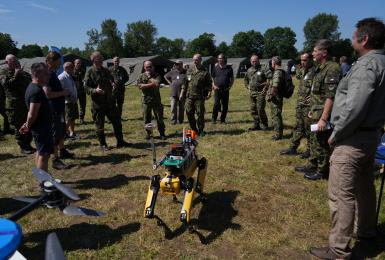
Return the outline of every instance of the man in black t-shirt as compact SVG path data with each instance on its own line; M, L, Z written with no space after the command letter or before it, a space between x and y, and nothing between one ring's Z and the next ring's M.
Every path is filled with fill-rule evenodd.
M36 154L36 167L48 171L48 161L50 156L53 152L52 118L52 111L42 87L48 83L49 77L49 73L47 67L44 63L34 63L31 67L32 81L28 87L25 94L25 101L29 111L25 122L20 129L20 133L24 134L31 132L36 144L37 153Z
M181 94L181 89L183 84L185 84L186 75L183 67L183 63L181 60L177 60L175 64L173 69L164 76L165 80L167 81L171 88L170 94L171 106L171 120L172 124L176 124L177 120L181 125L184 120L184 112L185 96Z
M221 123L225 123L226 118L228 109L229 95L229 91L233 84L234 80L233 70L231 66L226 64L227 60L224 54L218 54L218 62L215 66L212 72L213 83L212 84L212 88L214 92L214 102L212 118L212 123L214 124L216 123L219 111L221 111L221 118L220 116Z

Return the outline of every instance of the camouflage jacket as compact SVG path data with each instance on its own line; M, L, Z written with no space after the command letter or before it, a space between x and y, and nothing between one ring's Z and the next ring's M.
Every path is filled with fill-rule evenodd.
M125 83L129 80L129 76L126 70L121 66L115 67L116 66L111 66L109 69L111 74L114 79L114 83L116 84L117 89L121 90L123 89L124 91Z
M297 105L304 106L310 106L310 102L311 88L312 82L314 75L315 67L313 66L307 69L303 68L298 68L296 71L296 77L298 80L298 93Z
M30 74L22 70L21 69L15 77L14 72L8 69L4 69L0 71L0 83L3 87L6 98L6 102L5 107L7 109L13 109L25 107L25 92L27 88L31 81L31 77Z
M143 89L142 92L142 99L144 103L146 103L154 101L160 101L161 99L160 94L159 87L155 87L157 88L151 88ZM161 78L159 74L155 73L154 74L150 76L145 73L141 73L137 81L137 85L142 84L147 84L151 81L149 80L152 79L159 81L157 82L161 82Z
M278 91L277 94L278 96L282 96L282 89L286 83L285 80L285 71L282 69L278 69L274 70L273 74L269 88L269 96L271 96L271 88L273 87L277 87Z
M93 107L96 108L105 106L107 102L113 102L114 100L112 93L112 83L113 79L110 73L106 68L102 67L98 69L94 66L86 71L84 82L84 87L87 94L90 95L93 103ZM96 93L96 89L99 85L104 92L103 94Z
M84 92L83 82L85 75L85 69L83 68L79 68L81 69L74 69L72 76L76 84L78 92Z
M256 67L250 67L247 71L244 78L244 84L247 89L249 89L250 93L255 93L260 92L264 90L268 87L268 79L272 79L272 73L268 66L264 65L260 65Z
M186 75L186 79L187 83L183 85L183 89L187 87L186 94L187 98L196 99L205 99L210 91L211 91L212 85L212 79L209 73L202 67L198 68L191 68L187 70Z
M329 98L334 99L334 98L339 81L340 73L340 68L338 64L332 61L327 61L326 63L320 64L315 68L314 75L312 82L311 90L310 103L310 110L313 112L318 112L319 115L314 116L314 118L321 116L324 106L326 99Z

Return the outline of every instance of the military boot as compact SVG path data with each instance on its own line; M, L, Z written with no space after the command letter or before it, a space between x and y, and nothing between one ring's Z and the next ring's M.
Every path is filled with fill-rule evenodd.
M296 155L297 153L297 148L293 146L292 146L287 149L280 151L280 155Z
M307 150L298 156L302 159L306 159L310 157L310 152L311 151Z
M253 126L247 129L250 131L262 130L261 129L261 128L258 122L254 122Z

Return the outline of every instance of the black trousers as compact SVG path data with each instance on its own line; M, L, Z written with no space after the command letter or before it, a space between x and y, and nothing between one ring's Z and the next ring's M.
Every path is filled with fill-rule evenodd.
M214 101L212 119L214 121L216 121L218 116L219 111L221 111L221 116L220 118L221 122L225 122L226 116L227 116L229 99L229 89L225 90L224 90L219 89L214 92Z

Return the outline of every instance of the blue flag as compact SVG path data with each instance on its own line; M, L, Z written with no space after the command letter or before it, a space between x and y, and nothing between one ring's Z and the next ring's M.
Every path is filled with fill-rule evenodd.
M61 63L61 64L59 68L57 69L56 74L59 75L64 71L63 64L64 66L64 58L61 54L60 49L54 46L51 46L51 51L55 52L59 54L61 58L60 57Z

